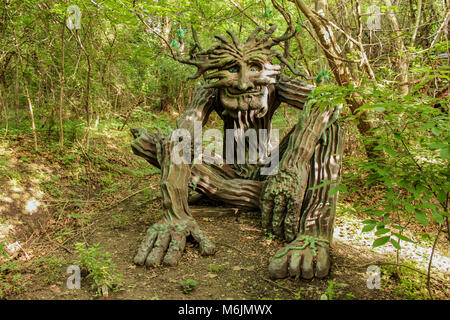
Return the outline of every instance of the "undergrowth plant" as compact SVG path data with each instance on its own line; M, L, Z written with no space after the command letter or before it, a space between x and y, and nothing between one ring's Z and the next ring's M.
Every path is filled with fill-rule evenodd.
M348 96L357 94L366 102L357 112L366 112L371 116L374 127L368 135L359 137L363 146L371 145L374 149L371 157L345 157L344 160L351 169L346 172L340 185L330 189L330 193L341 192L340 198L352 193L359 198L353 205L357 212L367 214L370 218L364 221L363 232L374 231L378 237L373 244L374 248L389 243L397 249L401 249L401 241L414 241L403 231L412 223L428 227L434 225L436 229L441 230L445 227L450 239L449 214L450 171L448 167L450 135L450 123L448 113L448 97L437 99L421 93L420 86L406 96L401 96L394 90L380 84L368 82L359 87L321 86L317 88L313 96L319 106L343 103ZM349 113L341 117L342 122L349 124L356 120L356 115ZM437 75L446 76L443 71ZM323 184L333 183L324 180ZM375 192L379 195L373 200ZM360 192L364 188L368 192Z
M0 241L0 300L5 299L8 295L20 292L24 288L27 283L23 281L22 276L22 266L21 262L17 260L11 261L8 253L6 250L6 244Z
M395 265L386 265L381 267L383 288L386 289L392 287L393 292L398 295L403 297L408 300L421 300L428 299L427 290L427 280L425 275L414 271L415 265L409 262L403 262L404 267L399 268Z
M122 280L122 274L117 273L115 263L114 265L108 252L102 253L102 248L98 243L91 246L92 247L87 247L85 243L76 243L76 250L80 257L78 262L80 267L87 269L87 278L93 279L91 287L96 291L96 295L102 295L102 287L105 287L114 291L118 291L120 289Z
M198 284L199 283L195 280L191 279L184 280L186 281L181 282L181 285L183 289L184 294L187 294L191 292Z

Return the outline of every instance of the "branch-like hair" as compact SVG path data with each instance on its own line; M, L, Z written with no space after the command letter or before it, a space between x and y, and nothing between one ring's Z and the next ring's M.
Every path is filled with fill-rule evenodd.
M275 24L271 24L269 28L261 35L262 28L258 27L251 33L244 43L240 43L238 37L230 30L226 31L230 38L220 35L214 35L218 41L209 50L202 50L196 34L193 30L193 36L195 41L195 45L190 51L189 58L183 58L179 52L173 57L178 61L182 63L197 66L197 73L188 78L190 79L196 79L203 75L207 79L219 79L223 78L222 70L235 64L235 61L241 59L245 56L263 62L270 61L273 57L277 57L281 63L285 64L294 74L308 78L307 76L296 70L282 54L280 51L270 49L275 45L288 40L295 35L295 29L289 27L281 37L272 37L277 27ZM216 72L206 73L212 70ZM218 85L220 81L214 84Z

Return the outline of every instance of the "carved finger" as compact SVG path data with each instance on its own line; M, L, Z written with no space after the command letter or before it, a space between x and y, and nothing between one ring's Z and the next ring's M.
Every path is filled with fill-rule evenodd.
M171 239L169 248L164 258L163 263L163 264L171 266L176 266L178 263L184 250L186 242L186 238L185 234L181 231L180 231L173 233Z
M327 247L319 247L318 250L316 267L316 271L315 276L318 278L322 278L328 275L330 270L330 263L329 248Z
M283 236L283 225L286 214L286 196L284 193L280 193L275 199L274 203L273 216L272 221L273 231L276 236L281 237Z
M288 268L289 256L288 252L280 257L277 257L277 254L278 254L284 250L282 248L271 260L268 267L269 277L272 279L281 279L287 277L288 273Z
M304 250L303 253L303 258L301 270L301 274L303 278L308 279L312 279L314 275L314 271L313 264L314 263L313 258L313 253L309 250Z
M215 245L209 239L201 230L199 227L196 227L191 230L191 234L195 240L199 243L199 250L201 255L213 255L216 251L217 250Z
M143 265L149 253L152 248L157 236L156 223L154 226L148 229L146 235L141 244L135 257L134 258L134 263L138 265Z
M170 233L167 231L160 231L158 234L158 238L154 244L153 249L148 256L146 260L146 266L151 267L156 267L160 265L163 257L169 245L170 239Z
M290 259L289 268L289 275L292 277L297 278L295 277L300 277L301 273L301 269L300 266L302 259L302 252L298 250L294 251L296 252L292 252Z

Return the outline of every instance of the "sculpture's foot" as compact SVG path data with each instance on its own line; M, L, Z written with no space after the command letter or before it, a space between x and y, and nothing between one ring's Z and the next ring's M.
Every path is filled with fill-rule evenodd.
M299 235L296 239L280 250L273 256L269 264L269 274L272 279L280 279L288 276L308 279L312 279L313 277L322 278L328 275L330 267L329 244L327 240L312 237L304 235Z
M183 220L174 222L160 222L155 224L147 230L147 234L143 240L134 259L134 263L138 265L145 265L149 267L156 267L162 264L172 266L177 265L185 248L186 239L190 234L199 244L199 250L202 255L213 255L216 251L216 247L204 234L200 229L195 220Z

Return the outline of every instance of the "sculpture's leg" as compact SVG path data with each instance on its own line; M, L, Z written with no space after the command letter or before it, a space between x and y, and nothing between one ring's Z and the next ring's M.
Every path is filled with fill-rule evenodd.
M132 143L132 151L161 168L161 189L164 212L160 221L147 230L147 234L138 249L134 262L138 265L157 266L161 264L173 265L177 264L185 247L186 239L190 234L198 243L200 252L203 255L211 255L216 251L215 246L202 231L190 213L188 203L188 186L191 175L190 164L172 162L171 153L174 149L175 142L162 135L151 134L142 128L131 130L136 139Z
M225 164L221 165L212 163L210 164L196 164L191 167L191 177L189 185L194 190L204 194L210 199L220 201L238 208L253 210L259 210L259 200L263 182L250 180L240 179L230 166ZM132 132L136 139L132 144L133 153L142 157L152 164L159 168L161 168L157 158L157 151L156 142L157 136L142 128L132 129Z
M307 187L302 202L298 227L297 237L273 257L269 265L269 273L272 278L283 278L289 275L298 276L309 279L315 276L319 278L326 276L330 270L329 246L333 233L337 195L330 195L329 191L337 183L329 184L318 188L316 187L326 181L338 181L341 167L341 157L343 150L343 131L335 121L325 132L323 137L316 146L312 157L309 162Z
M182 165L168 164L167 161L171 161L170 157L166 150L161 151L158 141L159 137L148 132L144 129L133 129L132 132L136 139L132 144L132 148L135 153L158 167L162 167L161 188L163 195L163 206L167 210L162 221L149 228L146 236L142 242L134 259L135 263L139 265L156 266L162 264L177 265L185 246L186 238L190 233L199 244L201 253L207 255L215 253L215 248L211 241L201 231L194 218L190 215L187 200L187 190L188 186L203 193L212 199L219 200L237 207L249 209L258 209L262 182L238 179L232 169L228 166L197 164L189 168L181 167L190 165L186 164ZM164 155L158 154L165 151Z
M243 179L223 175L224 169L225 168L214 165L197 164L192 167L192 181L191 185L193 189L202 193L212 200L217 200L237 208L252 210L259 210L259 201L262 188L263 182Z

